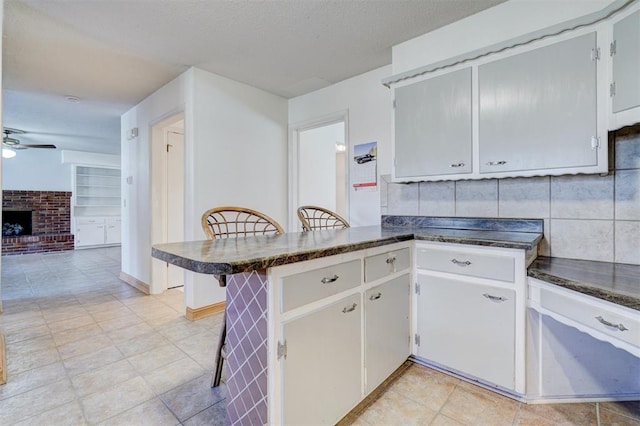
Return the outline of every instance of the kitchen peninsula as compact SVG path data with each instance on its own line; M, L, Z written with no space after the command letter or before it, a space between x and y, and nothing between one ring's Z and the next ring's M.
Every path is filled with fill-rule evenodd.
M409 356L521 400L527 400L526 331L528 266L534 261L543 226L542 220L446 218L403 216L383 216L382 225L238 239L175 243L153 246L153 257L195 272L227 276L227 419L229 424L293 424L305 420L320 424L335 424L397 369ZM625 345L635 348L639 314L625 322ZM558 265L535 262L535 277L549 281ZM640 290L631 285L623 300L640 300ZM576 291L580 283L570 282ZM480 332L490 326L492 333Z

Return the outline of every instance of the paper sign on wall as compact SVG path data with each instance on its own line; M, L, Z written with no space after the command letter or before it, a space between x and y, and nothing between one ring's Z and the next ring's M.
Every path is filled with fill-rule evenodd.
M374 191L377 189L377 141L354 145L353 160L353 164L351 176L352 184L353 188L357 191L365 190Z

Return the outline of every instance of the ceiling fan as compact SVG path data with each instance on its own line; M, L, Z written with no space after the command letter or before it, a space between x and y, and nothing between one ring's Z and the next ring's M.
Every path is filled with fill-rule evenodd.
M56 146L51 144L42 144L38 145L28 144L21 144L19 140L11 135L25 134L26 132L22 130L11 128L6 127L2 129L4 134L2 142L2 156L5 158L11 158L15 156L17 152L14 150L19 150L31 148L50 149L56 149Z

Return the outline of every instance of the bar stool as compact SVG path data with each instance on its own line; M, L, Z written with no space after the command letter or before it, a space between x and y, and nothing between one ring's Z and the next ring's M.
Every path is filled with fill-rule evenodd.
M302 206L297 209L297 214L302 226L304 232L325 229L340 229L349 228L350 226L346 220L336 213L324 208L316 206Z
M284 229L273 219L266 215L257 211L247 208L231 206L225 206L209 209L203 213L201 221L203 230L209 239L237 238L241 237L259 235L274 235L284 233ZM211 387L216 387L220 384L222 373L223 359L223 350L226 339L226 304L221 332L216 353L216 369L212 379ZM220 286L226 287L226 276L220 276L218 279Z

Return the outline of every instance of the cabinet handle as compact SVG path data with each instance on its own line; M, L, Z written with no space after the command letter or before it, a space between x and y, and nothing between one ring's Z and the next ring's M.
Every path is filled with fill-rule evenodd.
M606 326L618 329L620 331L624 331L629 330L622 323L616 324L614 324L606 320L601 316L598 316L594 318L596 319L601 323Z
M321 279L321 282L324 284L326 284L334 282L338 280L339 276L334 274L333 277L325 277Z
M483 296L491 301L502 302L507 300L507 298L499 296L494 296L487 293L484 293Z
M507 161L501 160L499 161L491 161L486 163L486 165L493 166L499 165L503 165L507 163Z
M354 303L349 307L347 307L343 308L342 312L344 313L348 313L354 311L356 309L357 305L358 304Z
M396 260L396 256L394 255L386 259L386 263L389 264L393 264Z
M372 301L374 301L380 299L382 295L379 291L378 293L377 293L373 295L371 295L369 299Z
M464 167L465 165L465 163L461 162L460 163L456 163L450 164L450 167L453 168L457 168Z
M454 258L450 260L452 261L451 262L456 265L461 267L465 267L471 265L471 262L467 260L468 261L460 261Z

